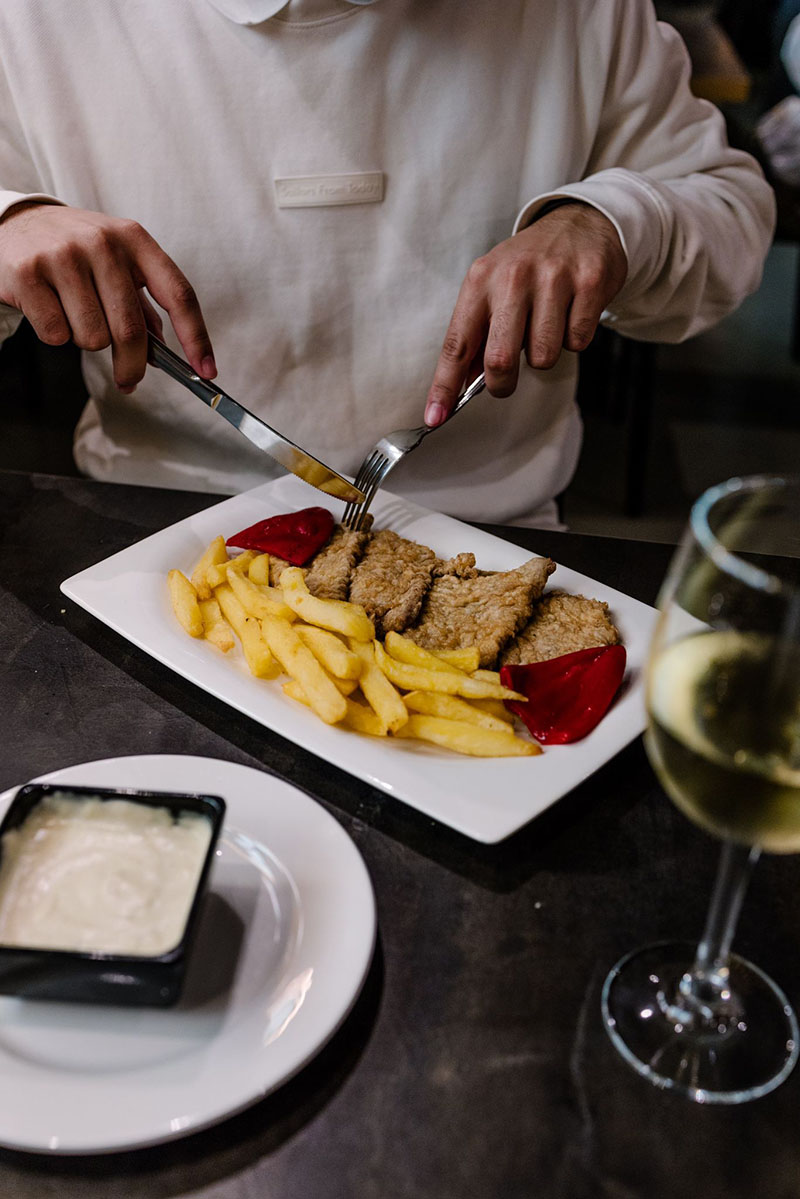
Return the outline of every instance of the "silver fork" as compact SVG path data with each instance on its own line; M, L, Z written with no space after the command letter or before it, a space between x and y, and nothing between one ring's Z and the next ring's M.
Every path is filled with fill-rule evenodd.
M380 439L364 459L354 480L355 487L362 491L365 497L361 503L348 503L345 509L342 524L353 531L362 528L372 500L388 474L403 457L417 447L427 435L442 427L424 425L416 428L397 430ZM452 419L471 399L485 388L485 376L482 372L465 390L458 399L447 419Z

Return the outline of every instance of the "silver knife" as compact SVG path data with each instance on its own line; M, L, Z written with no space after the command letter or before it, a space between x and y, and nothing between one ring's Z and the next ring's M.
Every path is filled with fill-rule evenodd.
M351 503L361 503L364 499L364 493L328 466L296 445L249 411L227 394L196 374L191 367L148 330L148 361L171 376L223 417L234 427L260 449L268 454L288 471L321 491Z

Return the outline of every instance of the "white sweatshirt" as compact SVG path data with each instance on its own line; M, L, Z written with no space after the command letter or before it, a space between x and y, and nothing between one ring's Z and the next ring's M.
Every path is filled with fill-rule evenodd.
M0 212L29 194L139 220L181 268L196 288L214 344L220 386L301 445L344 472L354 473L366 451L387 431L421 423L424 401L461 281L474 258L530 220L549 197L571 194L597 206L616 224L629 260L629 278L605 319L620 331L641 339L681 340L726 314L757 286L773 226L773 198L753 160L727 146L720 113L689 93L687 52L672 28L657 24L648 0L250 0L4 0L0 9L0 188ZM568 484L578 457L581 431L574 393L578 360L566 351L553 371L523 370L515 396L500 401L484 394L404 462L391 476L391 489L464 519L536 524L547 520L548 502ZM76 462L96 478L218 492L245 490L269 476L269 462L200 402L153 368L130 398L115 392L108 351L83 356L90 399L76 434ZM7 337L18 316L0 305L0 331Z

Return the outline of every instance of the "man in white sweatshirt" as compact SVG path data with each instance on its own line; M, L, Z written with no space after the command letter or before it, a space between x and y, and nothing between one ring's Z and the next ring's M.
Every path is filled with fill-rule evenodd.
M160 325L148 295L167 316L164 335L192 364L276 427L344 472L354 473L366 451L389 429L444 419L470 372L483 362L489 390L396 469L390 488L433 508L467 519L547 525L578 458L581 428L574 396L578 357L601 319L634 338L676 340L695 334L727 313L757 286L774 221L772 195L753 160L728 147L720 114L690 94L688 57L675 31L657 22L648 0L134 0L4 0L0 12L0 189L0 310L0 334L7 337L23 312L46 343L74 340L82 349L90 399L76 431L76 462L93 477L221 492L241 491L265 478L262 456L176 384L146 367L145 327Z

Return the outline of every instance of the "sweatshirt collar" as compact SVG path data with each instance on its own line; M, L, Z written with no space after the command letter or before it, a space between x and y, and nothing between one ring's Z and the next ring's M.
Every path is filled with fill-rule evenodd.
M297 9L299 17L309 18L315 15L324 15L331 5L320 0L208 0L221 14L240 25L254 25L266 21L285 8ZM344 0L348 4L360 6L371 4L375 0Z

